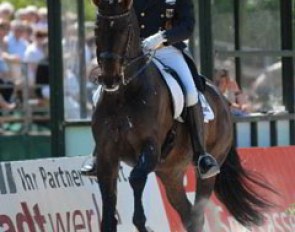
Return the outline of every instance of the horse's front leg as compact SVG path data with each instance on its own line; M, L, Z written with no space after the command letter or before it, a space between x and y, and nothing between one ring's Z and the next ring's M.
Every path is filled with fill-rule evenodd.
M117 232L117 220L115 216L116 211L117 195L116 196L117 188L118 165L118 161L113 161L107 160L109 161L98 159L98 168L97 166L98 174L98 180L102 198L102 213L101 232Z
M142 198L143 192L147 179L148 174L154 170L157 163L159 152L158 148L156 147L156 143L152 141L147 141L142 150L137 163L130 175L129 182L133 190L134 194L134 209L133 222L139 232L145 232L149 231L145 228L146 219L142 202Z

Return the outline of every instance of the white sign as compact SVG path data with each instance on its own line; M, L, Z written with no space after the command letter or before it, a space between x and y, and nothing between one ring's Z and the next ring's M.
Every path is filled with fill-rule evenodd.
M71 158L47 159L28 161L12 162L0 163L0 231L7 232L84 232L95 232L100 231L99 227L101 220L101 202L100 191L96 182L88 178L82 176L79 170L86 157L73 157ZM169 231L168 221L166 215L161 198L158 186L154 175L150 175L144 194L143 200L147 219L147 225L155 231ZM128 181L129 174L131 169L129 167L123 166L120 170L118 181L118 217L119 221L118 228L118 232L127 232L135 231L132 221L133 211L133 193Z

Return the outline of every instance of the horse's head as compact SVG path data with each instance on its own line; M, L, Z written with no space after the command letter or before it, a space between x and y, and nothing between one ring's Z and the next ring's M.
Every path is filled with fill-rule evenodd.
M133 0L93 0L94 4L98 7L95 35L96 35L97 57L98 62L101 69L101 75L99 78L99 82L101 82L107 90L116 90L122 81L124 73L123 72L123 63L129 46L130 40L131 20L130 11Z

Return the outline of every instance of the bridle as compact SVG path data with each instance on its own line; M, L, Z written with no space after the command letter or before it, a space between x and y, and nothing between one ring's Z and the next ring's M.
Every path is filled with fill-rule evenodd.
M108 51L104 51L97 54L98 59L98 63L100 66L102 65L100 60L105 59L110 59L114 60L123 61L121 77L121 83L120 83L114 87L110 88L104 85L102 85L104 90L107 92L114 92L118 90L121 84L125 86L127 85L141 73L150 63L151 62L155 52L151 52L141 53L139 56L131 58L127 56L128 51L131 49L131 45L132 37L134 33L131 29L131 25L129 22L128 29L128 38L126 43L126 47L125 51L123 55L116 53ZM114 24L116 20L126 20L126 17L129 21L131 16L131 11L129 10L121 14L115 15L107 15L100 11L97 12L97 20L102 19L108 21L109 21L110 25ZM131 76L130 75L127 79L125 76L125 71L126 69L142 59L146 59L144 65Z
M100 18L101 19L108 21L110 25L113 25L116 20L122 20L130 17L130 12L129 10L124 13L116 15L106 15L102 14L102 11L98 11L97 14L97 22ZM123 56L119 54L107 51L103 52L99 53L101 54L97 54L100 59L106 59L123 60L125 57L125 53ZM130 38L130 26L128 26L128 35L127 46L131 46L129 44L131 39ZM126 54L126 51L125 52Z

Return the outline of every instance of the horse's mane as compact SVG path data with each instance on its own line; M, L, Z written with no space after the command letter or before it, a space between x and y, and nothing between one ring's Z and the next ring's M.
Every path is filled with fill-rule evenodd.
M132 27L130 32L132 33L130 41L130 45L131 44L134 46L140 46L141 42L140 34L140 30L137 17L135 11L133 7L132 7L130 11L131 23L131 27ZM129 48L127 52L127 56L130 58L133 58L137 56L138 50L134 48Z

